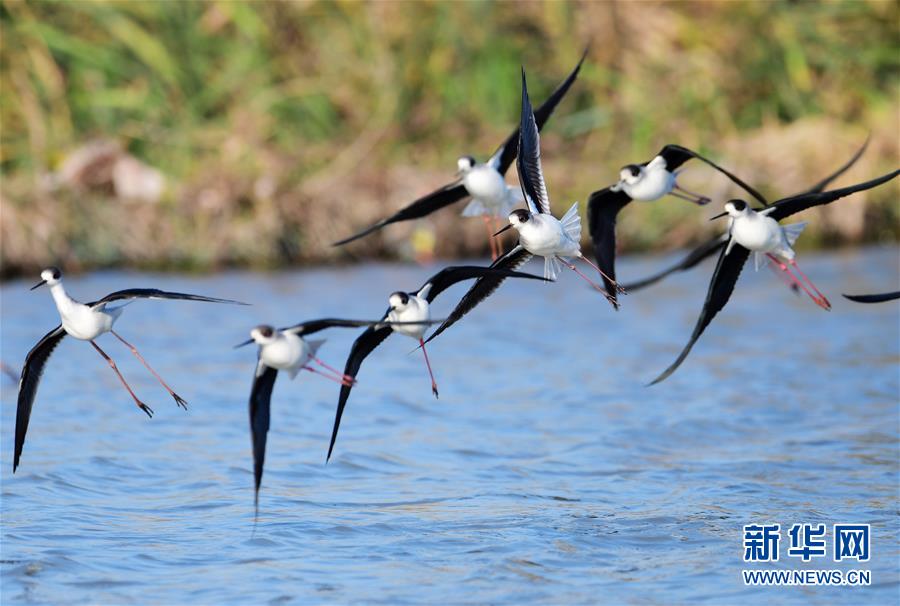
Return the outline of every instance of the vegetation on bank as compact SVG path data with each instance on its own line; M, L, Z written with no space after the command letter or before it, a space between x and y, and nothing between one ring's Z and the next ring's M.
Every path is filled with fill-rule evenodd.
M844 163L871 132L869 151L838 184L867 179L896 167L898 158L898 4L894 1L820 3L764 2L631 3L623 2L190 2L1 2L0 7L0 170L0 255L3 275L13 275L51 262L70 267L116 266L205 269L230 265L262 267L412 254L433 242L438 256L483 255L487 249L482 222L458 218L462 204L415 223L394 226L348 247L336 249L329 245L454 177L456 156L467 152L483 160L516 124L519 110L519 64L527 66L533 97L538 101L564 77L590 42L589 57L578 81L545 130L541 143L551 196L558 212L615 179L621 164L649 159L664 143L677 142L710 155L774 198L802 189ZM898 239L898 185L892 184L818 211L801 245ZM621 216L620 244L623 250L666 249L689 245L717 228L705 220L711 214L674 198L655 204L635 205ZM721 201L736 192L714 173L697 166L684 175L686 184ZM463 237L450 236L462 222L467 226Z

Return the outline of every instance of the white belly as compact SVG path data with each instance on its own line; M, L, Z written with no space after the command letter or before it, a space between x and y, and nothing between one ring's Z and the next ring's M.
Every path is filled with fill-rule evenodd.
M533 215L529 220L520 226L519 231L520 242L527 251L537 256L550 257L555 255L566 256L576 256L579 251L578 245L568 238L559 220L548 214Z
M479 200L492 211L496 207L505 206L510 196L507 185L502 175L491 167L482 165L472 169L463 177L463 185L471 196Z
M84 305L77 304L73 306L60 314L63 327L70 336L82 340L93 340L102 334L111 330L115 320L114 316L101 311L95 311Z
M674 186L675 182L675 176L667 170L661 168L656 170L649 170L639 182L633 185L623 184L622 189L633 199L639 201L654 201L670 193Z
M751 251L765 253L774 253L781 252L786 245L781 226L774 220L768 217L756 215L751 217L742 217L734 221L731 232L736 242Z
M410 301L406 308L400 311L392 310L388 315L388 319L392 321L405 322L417 322L430 320L430 310L428 302L426 300L411 296ZM422 338L428 326L427 324L407 324L405 325L397 325L392 327L394 331L411 337L417 340Z
M281 338L261 348L260 357L265 365L280 370L292 370L306 365L310 359L310 350L307 343L295 335L287 334Z

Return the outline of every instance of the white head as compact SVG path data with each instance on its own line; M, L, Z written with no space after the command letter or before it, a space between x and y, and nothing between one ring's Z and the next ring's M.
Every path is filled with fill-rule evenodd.
M516 209L511 212L508 217L509 224L494 234L492 235L497 236L511 228L519 230L531 219L532 215L528 210L522 209Z
M750 211L749 205L744 200L738 199L732 199L725 203L724 207L727 214L733 218L735 218L747 215Z
M410 301L410 295L402 291L398 291L391 294L389 298L389 306L392 311L402 311L406 309Z
M472 170L476 164L475 159L471 156L462 156L457 160L458 170L458 174L464 174Z
M31 288L33 290L43 285L54 286L61 282L61 271L56 267L48 267L41 272L40 276L43 280Z
M277 332L271 325L260 325L250 330L250 336L254 342L261 346L267 345L273 343L277 338Z
M638 183L643 179L646 172L645 167L635 164L630 164L623 167L620 171L620 183L628 184L633 186Z

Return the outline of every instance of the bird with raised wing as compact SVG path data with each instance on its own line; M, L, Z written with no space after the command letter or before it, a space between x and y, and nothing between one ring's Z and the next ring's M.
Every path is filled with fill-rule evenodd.
M13 471L18 467L37 389L46 364L53 351L66 335L89 342L111 367L138 407L152 418L153 410L138 398L125 380L112 358L96 344L95 339L108 331L124 344L161 384L182 408L187 408L187 403L150 366L134 346L112 329L123 311L125 306L137 299L168 299L246 305L232 300L151 289L131 289L114 292L94 302L83 304L70 297L63 286L61 271L57 268L51 267L41 271L42 280L31 289L48 285L61 319L61 324L46 334L27 354L20 378L16 418L15 445Z
M324 340L306 340L309 335L334 327L355 328L385 323L381 321L370 321L330 318L309 321L279 329L265 324L251 329L250 339L235 347L241 347L255 342L259 347L258 358L249 400L249 415L254 465L255 496L253 501L258 514L258 500L265 458L267 435L270 425L270 405L273 388L279 371L285 371L292 380L302 370L318 374L348 387L354 383L353 378L328 365L316 355Z
M632 292L654 284L674 273L688 270L696 266L704 260L718 253L727 243L730 236L726 233L708 240L687 254L684 258L667 268L646 278L624 284L623 288L628 292ZM829 184L848 170L862 156L871 138L867 138L858 151L841 167L808 189L795 195L800 195L824 191ZM611 258L614 254L615 244L606 242L602 245L595 238L594 242L599 261L599 255L603 254ZM591 216L591 208L589 204L589 216ZM598 250L602 246L605 252Z
M509 225L500 230L497 235L509 229L515 229L519 236L517 245L494 262L490 267L504 270L517 270L534 256L544 257L544 278L549 281L555 280L562 266L569 268L600 292L615 306L616 302L604 289L579 270L570 258L581 259L602 275L602 271L590 262L580 250L581 224L577 201L560 220L551 213L549 197L541 168L539 136L528 96L524 67L522 73L522 109L520 130L519 154L516 160L520 183L530 210L518 209L509 214ZM506 277L501 273L487 275L478 279L443 323L429 337L424 343L430 342L495 292Z
M878 178L862 183L829 191L809 193L793 196L780 200L765 209L753 210L744 200L732 200L726 203L725 212L712 219L729 216L728 243L721 253L711 279L704 305L689 341L675 361L650 384L656 384L670 376L683 362L705 329L728 302L744 265L748 259L751 252L755 253L756 266L769 261L793 284L808 294L815 303L826 310L831 308L828 300L797 267L792 247L806 223L800 223L782 226L779 222L799 212L817 206L825 205L857 192L870 189L894 179L900 172L896 170Z
M434 397L438 398L438 389L425 347L424 334L430 324L435 323L431 321L430 305L441 292L461 281L491 275L501 275L505 278L543 279L531 274L495 268L471 266L451 266L442 270L430 278L416 291L396 291L389 296L389 306L379 323L366 329L354 342L345 365L344 374L348 377L355 378L365 358L389 336L395 332L411 337L419 342L431 382L431 387ZM341 386L332 435L328 451L328 460L331 456L345 406L349 397L352 385L346 384Z
M468 197L473 198L461 213L465 217L482 216L487 227L493 260L500 255L500 242L491 237L493 219L506 217L515 206L522 202L521 192L505 182L504 176L517 154L519 139L518 128L503 143L485 163L480 163L470 155L460 157L457 162L457 179L435 191L416 200L393 215L350 237L335 243L336 246L345 244L367 235L389 224L423 217L448 205ZM577 65L568 76L535 112L535 119L538 129L542 128L576 79L586 55L586 50Z
M723 174L763 204L767 205L765 198L749 185L728 171L697 153L682 146L670 144L665 146L651 161L640 164L629 164L621 169L619 181L611 186L591 193L588 200L588 222L597 264L605 275L604 282L608 294L616 301L615 268L616 240L616 223L619 212L633 200L651 202L670 195L702 205L709 203L710 198L684 190L677 181L681 166L690 159L697 159L707 164Z

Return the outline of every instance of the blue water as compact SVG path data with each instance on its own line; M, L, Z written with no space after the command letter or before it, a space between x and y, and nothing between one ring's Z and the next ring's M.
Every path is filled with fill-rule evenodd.
M382 265L263 274L236 272L203 277L104 272L66 278L70 293L86 301L124 287L149 286L248 300L253 308L145 300L129 307L116 327L191 404L183 412L121 344L107 334L99 340L157 415L150 421L135 407L108 367L86 343L67 338L52 357L37 398L20 469L11 475L16 384L2 377L2 567L3 604L491 603L495 604L670 603L898 603L898 538L900 304L860 305L841 299L840 292L870 293L898 289L897 248L801 255L801 264L835 305L829 314L790 292L768 271L746 272L730 305L708 330L684 366L661 386L643 387L676 356L692 329L712 270L711 264L625 298L618 314L569 272L554 286L515 280L433 344L430 350L441 398L432 398L424 365L412 339L395 334L366 361L348 405L333 460L323 464L339 387L311 374L277 381L259 525L253 537L253 492L246 402L255 362L253 348L231 349L257 323L287 324L328 315L377 319L391 290L415 288L437 268ZM764 523L827 522L829 556L805 565L783 553L777 564L743 564L742 525ZM58 321L47 291L28 292L31 280L2 284L2 361L17 369L34 342ZM740 569L871 569L870 587L745 588ZM873 559L864 565L831 562L831 523L871 523ZM357 330L329 331L320 356L340 367ZM620 276L639 278L675 257L623 258ZM464 288L457 287L438 298L435 315L447 313Z

